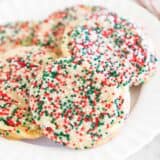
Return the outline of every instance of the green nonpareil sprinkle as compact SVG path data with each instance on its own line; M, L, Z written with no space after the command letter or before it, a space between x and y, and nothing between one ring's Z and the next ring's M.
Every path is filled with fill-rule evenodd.
M9 136L9 132L7 130L6 135L7 136Z
M54 135L60 138L63 137L65 137L67 141L70 141L70 135L68 134L62 133L64 132L56 133L55 131Z
M54 78L57 76L57 72L56 71L52 71L54 72L51 72L51 77Z
M54 124L55 123L55 119L52 117L51 123Z
M122 25L120 24L115 24L114 27L116 29L121 29L122 27Z
M113 124L114 122L114 120L112 120L110 124Z
M78 125L79 126L83 123L83 119L81 119Z
M49 73L47 72L43 72L43 74L42 79L45 80L46 80L47 77L49 77Z
M112 71L111 73L110 71L110 76L114 77L118 77L119 76L117 72L116 71Z
M17 112L18 108L17 106L12 112L12 116L13 115Z
M47 110L45 112L45 116L48 116L49 114Z
M0 121L4 123L5 124L7 124L5 119L0 117Z
M27 88L27 84L23 84L18 88L21 89Z
M42 112L41 111L43 108L44 103L45 102L42 101L38 102L37 106L38 104L38 112Z
M72 38L76 37L81 34L80 33L78 30L75 30L72 34Z
M7 106L7 104L0 104L0 108L6 108Z
M16 130L16 131L19 135L20 131L20 130Z

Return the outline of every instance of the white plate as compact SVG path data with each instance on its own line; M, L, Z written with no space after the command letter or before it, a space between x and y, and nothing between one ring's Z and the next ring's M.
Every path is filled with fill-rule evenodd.
M157 75L150 81L142 86L141 91L139 88L134 90L132 93L132 100L134 107L128 120L125 126L116 138L107 144L102 146L95 149L80 151L71 150L54 144L50 141L44 138L38 140L32 141L10 141L0 138L0 159L11 160L79 160L119 160L123 159L136 151L146 144L150 142L154 136L160 133L160 102L159 104L160 96L160 80L158 79L160 76L160 71L158 71ZM51 12L60 8L64 8L64 7L79 3L96 4L100 5L105 6L117 12L121 15L132 20L137 22L144 26L145 30L149 35L152 39L157 49L160 50L159 38L160 36L160 23L149 13L128 0L123 0L119 1L115 0L82 0L78 2L74 0L59 0L55 1L51 0L0 0L0 23L17 20L33 19L37 20L45 17Z

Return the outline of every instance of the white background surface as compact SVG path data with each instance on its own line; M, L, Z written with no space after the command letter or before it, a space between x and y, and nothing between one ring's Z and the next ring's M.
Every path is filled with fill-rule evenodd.
M0 139L0 159L11 160L76 160L92 160L107 160L120 160L128 156L137 151L143 146L151 141L154 136L160 133L160 115L159 117L160 109L159 104L160 95L159 93L160 89L160 85L159 81L160 73L158 72L156 76L149 82L142 87L140 95L134 108L125 126L118 136L111 142L95 149L83 151L75 151L63 148L55 145L51 145L50 141L46 141L46 139L30 142L16 142ZM45 17L54 10L73 4L78 2L74 0L55 0L57 1L49 0L0 0L0 23L17 20L36 19L34 20L40 19ZM148 13L144 10L138 7L126 0L116 1L118 0L82 0L79 2L84 3L97 4L106 6L116 11L123 16L138 22L144 26L145 30L153 40L154 43L158 51L160 33L159 31L160 25L158 21Z
M142 149L133 155L126 159L129 160L160 160L160 135L155 138L154 139L152 142L147 145Z

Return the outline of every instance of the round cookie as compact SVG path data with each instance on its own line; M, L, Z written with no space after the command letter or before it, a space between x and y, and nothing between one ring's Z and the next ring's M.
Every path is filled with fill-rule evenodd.
M44 65L49 61L56 57L53 53L46 52L46 50L42 48L35 46L30 47L21 47L8 51L1 55L0 66L0 129L10 133L11 137L16 136L15 139L28 138L35 138L41 136L41 132L39 127L34 121L30 112L29 105L29 92L30 84L31 80L35 78L43 69ZM32 135L33 132L33 137Z
M108 23L112 26L112 30L109 36L108 34L107 36L110 42L110 46L118 56L126 58L131 64L134 69L134 77L133 75L131 86L136 86L148 80L155 72L157 67L156 68L157 62L157 58L155 54L155 50L152 43L145 33L145 31L139 26L137 24L130 21L117 15L117 14L110 12L106 12L103 10L99 12L95 12L90 18L90 19L94 20L100 24L104 25L105 27Z
M8 23L4 25L0 25L0 53L2 53L11 49L21 46L28 46L32 45L36 43L35 39L36 33L38 29L40 22L36 22L30 21L32 22L26 21L23 21L19 22L14 22Z
M44 134L55 142L65 145L72 148L79 149L84 149L94 147L101 144L105 143L111 139L120 129L123 124L129 113L130 108L130 104L128 87L124 87L110 86L106 85L106 79L103 73L96 72L90 63L86 61L77 61L72 57L68 58L61 58L54 62L48 64L45 68L42 74L36 79L32 81L30 92L30 105L32 113L36 123L40 125Z
M112 69L115 74L116 71L116 78L119 78L119 72L122 72L122 76L124 74L125 79L121 81L119 79L115 80L119 83L129 84L130 86L137 85L142 83L151 77L154 73L156 69L156 65L157 59L155 55L155 52L152 46L146 37L138 27L132 23L127 20L120 17L118 15L108 11L104 9L98 12L94 12L91 16L86 18L83 23L81 20L75 23L70 23L66 29L64 35L62 39L61 48L62 52L66 55L79 55L84 57L89 56L89 60L91 56L102 57L101 61L105 60L107 63L107 56L112 57L111 61L114 59L119 58L118 62L120 67L116 68L116 65L112 65L115 67ZM99 65L102 67L101 63L96 64Z
M112 48L110 46L110 42L106 34L110 34L111 30L111 25L109 24L104 27L99 24L98 22L92 21L87 20L89 21L83 20L85 21L79 21L75 23L70 24L66 29L62 40L61 47L62 52L65 56L69 56L71 55L77 58L82 59L84 58L88 60L96 70L98 72L104 72L107 80L106 83L110 86L120 85L127 86L125 85L130 85L132 78L134 74L134 70L132 66L128 61L126 58L121 57L117 55L119 53L114 52Z
M93 7L82 5L79 5L71 7L55 12L54 12L45 19L39 26L39 28L37 32L37 44L48 47L55 51L56 53L61 54L61 52L59 49L59 44L64 32L65 28L70 22L74 22L74 21L83 19L85 17L90 15L96 11L102 10L103 8L104 7L96 6L91 6Z

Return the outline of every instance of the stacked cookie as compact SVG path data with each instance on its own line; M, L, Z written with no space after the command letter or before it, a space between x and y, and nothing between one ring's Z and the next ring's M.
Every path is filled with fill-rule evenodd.
M123 125L129 114L130 108L130 101L129 88L143 83L149 79L155 73L157 59L153 48L141 29L131 22L121 17L105 8L97 6L89 7L90 6L79 5L52 13L49 17L42 21L38 22L21 22L11 23L0 26L0 135L7 138L14 139L33 139L45 136L57 143L73 148L78 149L91 148L108 141L114 137Z

